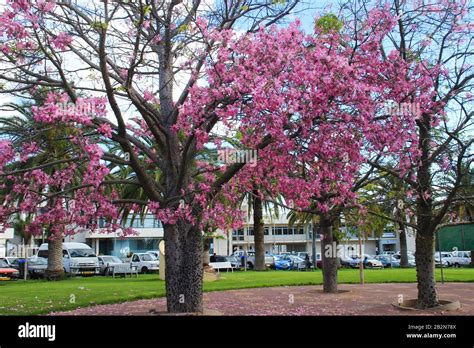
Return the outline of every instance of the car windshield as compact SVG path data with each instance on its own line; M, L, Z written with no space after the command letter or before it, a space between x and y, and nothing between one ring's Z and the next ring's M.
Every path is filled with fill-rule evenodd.
M143 261L153 261L158 260L153 255L149 254L144 254L140 256Z
M41 265L41 264L46 265L48 263L47 260L47 259L41 257L37 257L39 258L29 259L28 262L32 264L36 264Z
M113 256L109 256L105 257L102 257L103 261L105 262L122 263L122 260L117 257Z
M1 260L0 261L0 266L1 268L5 268L9 266L8 265L5 261Z
M92 249L70 249L69 252L71 257L93 257L97 256L93 253Z

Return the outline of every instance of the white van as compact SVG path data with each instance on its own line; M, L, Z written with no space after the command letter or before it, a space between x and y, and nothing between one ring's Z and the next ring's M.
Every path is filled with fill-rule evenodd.
M64 242L62 246L63 252L63 266L66 273L74 275L89 275L100 274L100 269L99 260L91 247L83 243ZM48 258L48 243L43 243L39 248L37 256L40 257Z

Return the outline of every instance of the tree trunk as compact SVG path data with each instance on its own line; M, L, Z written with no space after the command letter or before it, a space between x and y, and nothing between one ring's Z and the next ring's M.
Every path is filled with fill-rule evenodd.
M254 270L258 271L262 271L266 270L265 263L264 237L264 229L263 212L262 201L260 197L257 189L253 189L253 208L254 234L255 256L255 261Z
M332 221L324 215L320 215L320 223L321 231L323 236L322 245L322 262L323 284L323 292L328 293L337 293L338 289L338 282L337 278L338 274L338 269L339 261L337 255L337 249L334 247L337 246L336 240L334 239Z
M400 262L400 267L403 268L407 268L409 267L408 260L407 243L406 232L406 228L404 224L403 223L399 223L400 231L399 238L400 236L400 257L401 255Z
M211 238L209 238L205 237L203 240L203 253L202 257L203 261L203 265L204 267L209 266L210 260L210 250Z
M63 261L62 244L63 244L62 239L63 238L54 236L55 237L48 240L48 263L47 268L45 273L46 279L51 280L59 280L64 278L65 276Z
M418 148L421 150L420 163L417 174L417 195L418 193L416 214L417 220L416 243L416 250L415 254L417 275L418 291L418 308L430 308L438 305L437 293L435 285L434 260L434 231L436 226L433 226L433 204L431 174L431 161L430 157L431 145L431 117L427 114L423 114L419 128L419 141Z
M422 309L434 307L438 305L438 301L436 289L435 275L434 273L435 269L434 260L434 243L435 241L433 233L422 233L419 231L416 235L416 265L418 288L418 308Z
M167 309L169 313L201 313L203 310L203 304L202 291L203 283L202 240L201 233L198 227L194 226L183 220L178 220L176 224L164 224L164 236L166 252L166 287Z

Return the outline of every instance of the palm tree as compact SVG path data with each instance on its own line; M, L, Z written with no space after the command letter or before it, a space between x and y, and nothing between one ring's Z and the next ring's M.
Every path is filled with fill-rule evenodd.
M460 187L457 193L456 199L451 206L451 212L455 214L457 218L461 221L467 221L474 222L474 169L469 170L465 165L462 171L468 173L462 177Z
M368 185L360 195L360 203L367 206L369 213L377 218L383 218L386 222L391 221L398 225L398 231L400 243L400 267L405 268L409 267L408 261L407 240L408 227L410 224L410 219L406 212L415 202L408 197L409 188L407 184L393 176L382 173L380 179L370 185Z
M267 190L259 187L253 183L251 192L246 192L242 195L240 209L242 208L242 203L247 200L247 213L249 218L252 213L253 215L253 233L254 237L255 259L254 270L259 271L266 271L265 258L265 243L264 216L264 211L271 214L274 212L277 218L279 214L279 207L281 198L274 200L270 199L271 193Z
M10 103L3 106L3 110L10 111L13 115L9 116L0 117L0 137L9 139L15 149L21 149L24 144L34 142L40 149L36 155L29 158L24 162L16 161L8 166L8 171L12 171L30 168L34 168L51 162L53 160L68 159L72 158L71 142L67 139L75 132L71 127L56 125L53 130L49 125L39 123L35 120L31 109L34 104L29 102L19 105ZM51 232L51 225L43 226L49 240L48 243L48 265L45 276L49 279L62 279L64 276L64 270L62 256L62 236L53 236ZM69 164L58 164L41 168L46 174L51 175L67 166ZM41 207L37 207L39 214L44 213L50 207L54 206L57 198L51 198ZM62 190L63 188L51 186L42 194L53 194ZM40 105L44 99L44 95L39 93L35 102ZM17 195L16 200L19 204L25 197L21 195ZM76 178L75 184L80 183L80 178ZM21 227L25 229L26 225Z

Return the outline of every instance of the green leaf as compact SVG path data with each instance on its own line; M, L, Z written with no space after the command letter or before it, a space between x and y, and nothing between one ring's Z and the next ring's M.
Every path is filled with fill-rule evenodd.
M323 33L327 33L331 31L335 31L338 32L342 29L343 25L343 22L339 20L337 16L334 14L330 13L321 17L317 20L315 24L316 28L317 28L321 29Z
M241 131L239 130L236 134L236 139L240 141L243 139L243 135Z
M150 5L148 5L144 7L143 13L145 16L149 14L150 14L152 9Z

